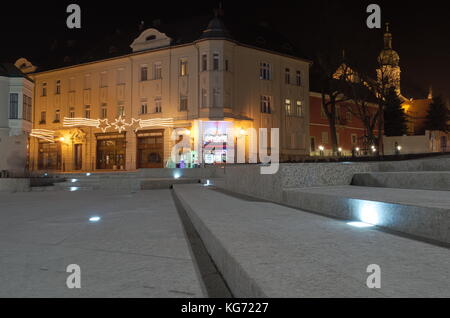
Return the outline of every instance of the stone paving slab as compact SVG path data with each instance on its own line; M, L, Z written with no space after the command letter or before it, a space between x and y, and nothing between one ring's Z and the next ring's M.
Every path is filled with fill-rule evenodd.
M322 187L295 189L285 189L283 193L284 203L290 206L309 211L349 220L358 220L378 225L390 229L419 237L449 244L450 240L450 192L444 191L418 190L353 186L331 186Z
M358 228L350 226L346 222L309 213L267 202L257 202L234 197L212 189L198 185L174 185L174 192L186 210L209 252L234 295L240 297L450 297L450 256L449 249L379 231L375 228ZM369 264L378 264L381 268L381 289L370 289L365 285L369 274L365 272Z
M133 193L123 193L99 191L91 192L68 192L18 193L10 195L0 194L0 297L202 297L203 293L179 217L169 189ZM81 268L81 289L67 289L66 282L68 275L65 268L70 264L78 264ZM88 222L89 217L99 215L102 219L96 223Z

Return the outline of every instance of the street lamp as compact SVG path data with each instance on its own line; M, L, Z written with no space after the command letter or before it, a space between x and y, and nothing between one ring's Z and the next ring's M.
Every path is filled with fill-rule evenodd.
M320 156L324 156L324 148L325 150L324 146L321 145L318 147L320 152Z

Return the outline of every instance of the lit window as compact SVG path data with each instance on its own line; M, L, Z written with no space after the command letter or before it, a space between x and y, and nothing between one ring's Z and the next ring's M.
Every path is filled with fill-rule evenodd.
M187 96L183 95L180 95L180 111L187 111L188 107L188 100Z
M291 69L287 68L285 70L285 84L290 84L290 70Z
M218 71L219 69L219 55L218 53L214 53L213 56L213 69L214 71Z
M265 62L261 62L260 65L260 79L263 80L271 80L271 68L270 64Z
M75 118L75 109L74 107L70 107L69 112L69 118Z
M147 81L148 77L148 70L147 66L142 66L141 69L140 80L143 81Z
M296 114L298 117L302 117L303 115L303 108L302 101L297 101L296 104Z
M271 97L269 96L261 96L260 102L261 112L261 113L265 113L270 114L271 112Z
M188 74L188 62L186 58L182 58L180 61L180 76L187 76Z
M292 114L291 101L289 99L285 99L285 109L286 115L290 115Z

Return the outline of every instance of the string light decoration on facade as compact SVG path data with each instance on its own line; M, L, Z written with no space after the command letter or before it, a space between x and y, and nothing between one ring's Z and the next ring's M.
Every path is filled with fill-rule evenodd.
M39 129L32 129L30 136L47 141L52 143L56 142L54 141L55 135L55 131L51 130Z
M77 118L69 118L65 117L63 123L63 127L79 127L81 126L94 127L102 130L102 132L106 132L108 128L112 127L120 133L126 130L128 126L129 128L135 132L142 128L155 127L173 127L174 123L172 118L158 118L142 120L140 119L131 118L131 120L128 124L125 119L120 116L111 123L109 123L108 119L99 119Z

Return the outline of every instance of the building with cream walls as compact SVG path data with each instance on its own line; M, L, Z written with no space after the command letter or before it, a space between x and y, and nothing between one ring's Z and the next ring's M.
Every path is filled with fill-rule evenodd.
M1 63L0 66L0 171L7 171L9 175L13 175L22 176L26 171L28 157L29 137L32 127L32 102L34 83L11 63Z
M251 154L251 128L280 128L280 160L294 160L309 154L309 74L310 62L296 56L259 47L236 40L229 32L220 18L216 15L195 40L183 44L154 27L142 29L137 37L129 39L131 53L68 66L39 70L28 74L35 82L34 124L30 150L30 167L35 170L77 171L112 170L132 170L141 168L190 167L203 163L218 163L230 158L230 152L245 143L245 155L247 162ZM171 161L172 150L177 143L191 149L175 148L181 156Z

